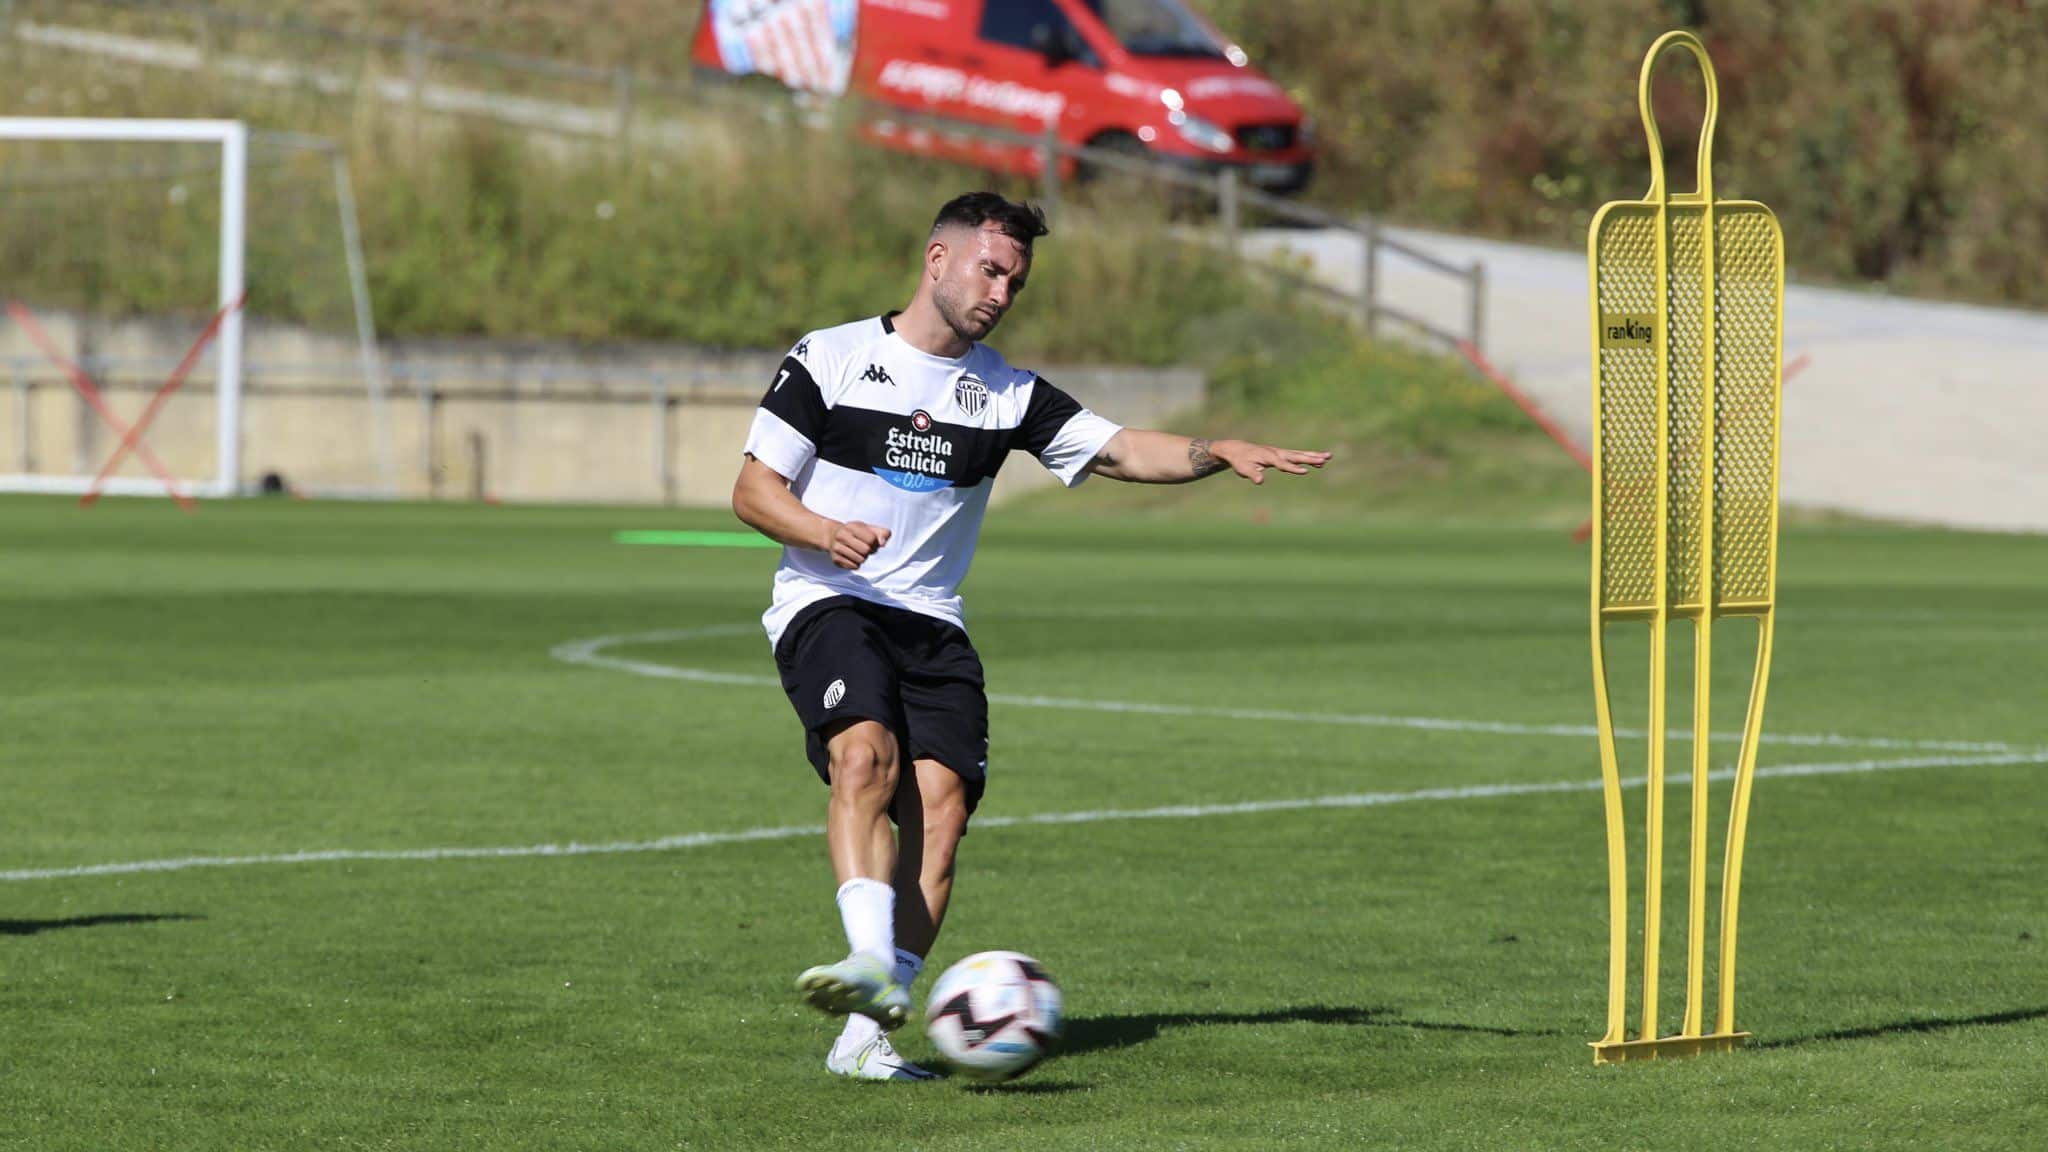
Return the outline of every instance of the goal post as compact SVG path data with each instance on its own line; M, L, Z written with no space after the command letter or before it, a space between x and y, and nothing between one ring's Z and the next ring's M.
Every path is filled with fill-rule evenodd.
M166 119L0 118L0 142L16 141L198 144L218 147L220 186L216 314L220 319L215 341L216 449L212 479L188 481L194 495L231 496L240 490L241 453L240 426L242 379L244 275L249 136L247 125L236 121ZM81 492L92 490L96 478L80 474L0 474L0 491ZM165 495L172 486L163 478L110 477L100 490L123 494Z

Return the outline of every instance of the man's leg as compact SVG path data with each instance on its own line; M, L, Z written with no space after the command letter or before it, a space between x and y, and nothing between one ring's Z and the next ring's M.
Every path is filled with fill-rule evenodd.
M957 849L984 784L988 752L987 704L981 662L964 632L946 623L926 619L905 627L906 648L916 656L903 664L898 685L905 719L907 753L915 762L896 795L894 813L901 835L894 879L898 982L913 983L943 924L952 892Z
M936 760L920 759L914 763L915 779L899 789L896 798L896 819L903 836L894 874L895 914L895 940L899 955L907 953L917 958L918 965L928 955L944 919L952 888L957 847L968 822L967 786L957 774Z
M855 1007L826 1059L827 1069L837 1075L866 1080L929 1080L934 1074L901 1058L881 1030L900 1024L910 1011L909 987L916 974L914 967L906 979L892 933L898 901L886 879L898 868L898 839L889 827L889 812L900 791L899 746L893 734L875 721L856 721L827 734L832 796L828 813L828 847L841 884L838 897L850 945L858 958L869 959L870 973L857 974L862 981L873 979L871 972L888 972L887 986L876 1000L881 1012ZM834 1005L820 1001L831 996L832 969L856 963L852 957L845 963L805 973L813 1003L834 1011Z
M936 760L924 759L914 763L914 775L900 783L892 803L901 840L895 857L894 902L895 951L892 978L897 985L908 991L918 977L944 917L952 885L954 856L968 819L966 787L957 775ZM843 1074L895 1079L928 1079L932 1074L904 1060L890 1048L877 1051L868 1047L881 1041L878 1024L864 1016L852 1015L836 1042L827 1066Z
M895 982L894 899L888 878L893 874L897 850L888 815L899 777L899 745L886 726L871 720L855 720L836 725L825 733L831 791L827 823L828 847L840 885L836 896L851 952L846 960L809 969L798 978L798 988L815 1007L832 1014L858 1013L891 1030L906 1021L911 1007L907 989Z
M886 883L893 874L897 851L896 837L890 827L889 812L898 788L900 752L896 737L883 725L871 720L856 720L837 725L825 735L830 764L830 798L827 823L828 848L838 882L843 884L861 877Z

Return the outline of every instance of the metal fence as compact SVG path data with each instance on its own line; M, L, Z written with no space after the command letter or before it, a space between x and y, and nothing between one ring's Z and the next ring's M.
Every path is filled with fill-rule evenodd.
M1254 217L1356 236L1360 250L1360 292L1355 295L1281 265L1252 262L1246 265L1315 294L1356 320L1371 335L1386 321L1455 351L1464 342L1483 348L1485 273L1484 264L1456 265L1386 234L1377 220L1367 214L1348 218L1328 210L1278 197L1247 186L1239 168L1224 166L1212 171L1194 171L1176 164L1146 160L1115 151L1066 145L1050 132L1038 139L982 128L1016 143L1034 143L1040 151L1039 171L1047 199L1057 208L1061 195L1061 157L1072 159L1080 166L1119 171L1184 189L1204 198L1217 217L1217 242L1234 257L1242 258L1247 220ZM1467 296L1462 331L1385 302L1380 293L1382 262L1388 255L1409 260L1430 271L1463 282Z

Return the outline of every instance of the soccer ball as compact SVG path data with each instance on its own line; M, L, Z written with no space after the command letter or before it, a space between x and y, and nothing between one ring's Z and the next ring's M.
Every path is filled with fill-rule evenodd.
M1057 984L1038 962L1018 952L990 951L967 956L946 970L935 983L927 1009L927 1033L937 1049L962 1077L976 1081L999 1082L1020 1076L1043 1060L1059 1037L1063 1023L1063 999Z

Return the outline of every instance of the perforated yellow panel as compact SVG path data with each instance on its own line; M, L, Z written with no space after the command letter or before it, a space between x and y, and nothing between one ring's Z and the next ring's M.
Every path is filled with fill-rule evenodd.
M1599 339L1599 418L1603 432L1598 445L1603 483L1596 512L1602 527L1602 602L1604 607L1647 607L1653 605L1656 551L1657 419L1657 361L1654 340L1637 335L1635 327L1653 323L1657 311L1656 212L1639 206L1617 205L1598 224L1596 247L1601 256L1595 272L1598 313L1616 328Z
M1714 596L1716 605L1763 602L1771 598L1777 477L1781 335L1782 239L1776 219L1762 204L1726 201L1716 208L1717 255L1717 341Z
M1706 296L1707 256L1703 240L1705 207L1673 206L1667 211L1669 236L1666 288L1668 304L1667 397L1668 409L1668 474L1667 597L1674 607L1694 607L1700 602L1702 428L1709 318Z

